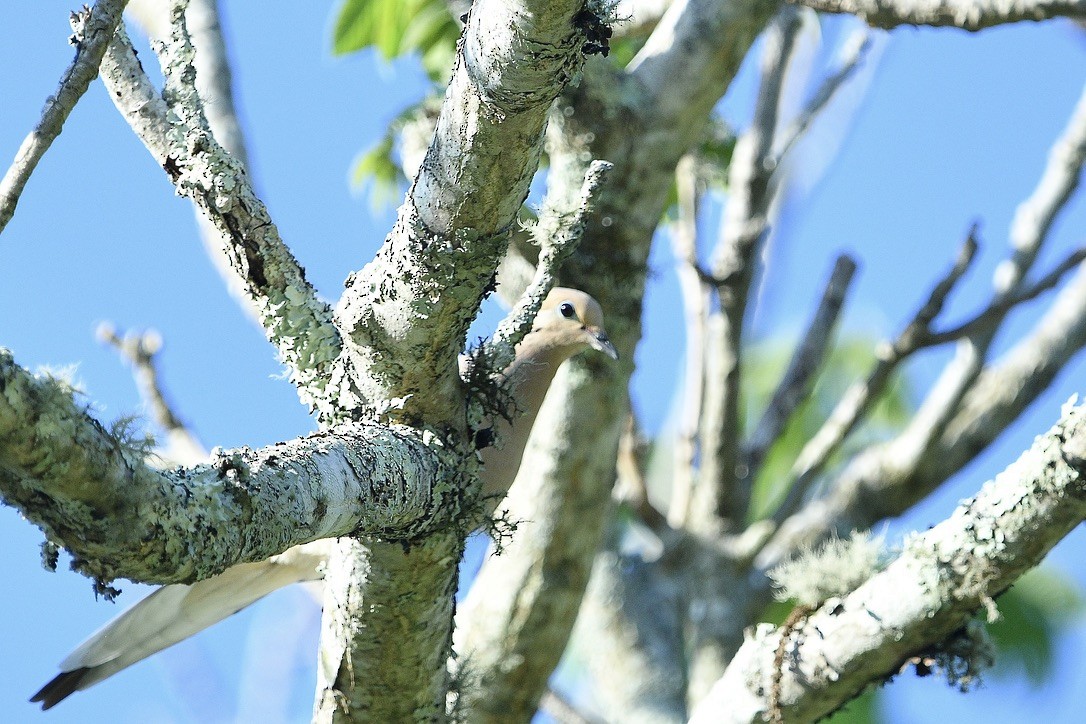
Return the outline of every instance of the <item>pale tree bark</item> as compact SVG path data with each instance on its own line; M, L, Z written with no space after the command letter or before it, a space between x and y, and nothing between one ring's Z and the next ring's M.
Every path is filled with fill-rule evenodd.
M387 677L336 678L339 695L322 694L318 701L333 703L317 717L442 718L447 684L445 669L458 550L469 523L454 521L468 507L470 465L444 465L465 453L465 405L455 364L469 320L488 284L537 162L548 104L577 71L583 37L570 23L577 6L476 8L480 22L473 24L439 126L439 136L382 254L350 284L336 316L316 295L281 239L237 161L222 150L210 130L194 81L193 50L185 24L185 3L172 5L170 35L156 45L167 84L161 97L147 79L122 33L114 40L103 72L113 100L178 188L218 232L217 256L225 260L287 366L303 400L317 413L328 433L317 437L342 458L348 452L342 420L363 416L410 421L423 430L415 440L432 454L413 460L384 439L371 449L375 465L392 466L391 472L343 461L348 476L356 472L380 499L378 519L399 519L402 498L414 500L413 487L421 485L441 500L434 522L446 536L399 534L396 523L369 528L336 500L309 495L310 507L302 512L279 507L303 532L277 533L273 526L264 540L232 546L171 572L169 559L144 570L88 561L85 567L104 580L120 574L157 581L207 575L276 544L284 548L314 536L373 533L398 543L373 543L373 557L356 548L341 555L355 570L340 586L376 581L366 595L366 609L381 610L384 599L393 615L419 619L418 637L401 639L394 648L397 659L382 661ZM324 657L331 670L347 670L373 652L373 632L387 629L352 624L359 596L342 596L348 607L340 609L355 635L339 639L340 663ZM331 476L334 492L360 503L367 497ZM248 459L234 455L226 469L249 477ZM419 694L382 687L386 681L413 682ZM399 490L381 490L382 476L395 481ZM404 468L415 463L431 467L428 475ZM125 471L136 463L123 458L111 462ZM537 61L529 67L517 59L527 52ZM392 426L375 431L399 441ZM412 612L404 603L414 599L423 607ZM425 677L416 676L420 663L431 668ZM353 704L349 712L334 705L341 700ZM274 516L275 505L266 505L261 515ZM31 475L11 475L23 485ZM234 517L252 514L246 505ZM415 313L425 303L431 314ZM265 453L279 464L278 453ZM539 62L548 48L549 62Z
M800 4L822 12L854 14L872 26L889 29L902 25L921 25L941 27L955 27L973 31L1008 23L1043 20L1060 17L1081 18L1086 16L1086 3L1077 0L795 0Z
M866 685L941 644L1082 519L1083 413L1075 409L997 482L947 522L912 542L889 568L819 608L782 634L762 627L746 644L742 635L770 599L768 569L806 544L898 514L937 487L993 440L1086 341L1086 286L1081 271L1036 329L1003 359L988 364L987 345L1012 307L1040 296L1083 260L1078 252L1030 282L1031 268L1055 218L1076 186L1083 160L1081 108L1053 153L1050 168L1012 233L1015 246L986 310L961 325L937 327L944 302L966 271L976 249L969 243L856 393L810 442L793 474L791 496L765 521L748 520L753 477L800 407L826 357L854 264L842 260L761 424L747 436L740 421L746 317L790 152L862 62L867 43L857 42L794 118L782 118L782 94L803 12L771 0L631 2L643 46L625 68L583 58L588 36L616 19L606 3L479 0L471 8L434 135L387 241L333 305L320 299L256 194L229 126L236 113L207 100L232 97L213 2L175 2L154 47L166 81L161 93L148 79L120 27L101 56L102 79L119 111L201 220L213 257L261 325L322 431L262 449L216 452L208 464L158 470L143 461L145 450L91 419L62 381L28 374L8 352L0 356L0 494L72 555L103 591L116 576L161 583L196 581L314 540L339 537L328 559L316 721L531 720L546 692L588 589L579 635L606 695L608 719L662 721L770 716L800 720L825 715ZM582 247L557 272L562 283L589 291L602 303L622 364L576 359L557 375L501 518L515 526L501 556L490 557L457 617L454 650L453 605L465 537L481 520L473 436L480 414L457 369L468 325L491 285L544 150L550 159L546 208L575 217L541 229L542 236L583 235ZM659 514L646 490L639 512L659 547L654 556L624 550L611 493L618 442L629 416L627 389L637 343L648 256L680 159L696 156L718 103L759 34L766 32L757 107L728 164L730 196L718 249L708 270L698 262L696 176L680 187L686 236L682 244L692 323L706 332L694 349L690 418L684 491ZM864 420L898 364L918 349L962 339L970 346L897 440L865 450L825 479L831 458ZM873 26L920 23L975 29L1017 20L1083 14L1076 2L804 5L858 14ZM572 242L543 243L531 293L482 356L500 366ZM77 35L111 7L105 0L77 20ZM54 135L75 100L63 100L61 116L42 120ZM18 161L9 174L24 185L34 163ZM596 158L614 165L607 185L598 185ZM791 649L783 665L775 658L783 635ZM28 158L40 158L49 141L35 141ZM199 7L212 19L195 32ZM205 91L203 76L227 85Z
M512 538L502 555L489 559L475 584L483 591L497 589L497 595L480 594L457 619L464 635L457 643L458 653L507 651L505 657L486 652L486 663L471 667L472 675L485 684L474 697L486 717L528 721L569 636L600 538L614 475L614 456L627 411L626 392L639 326L639 311L649 244L665 204L675 165L703 134L713 104L720 98L775 4L766 2L728 4L694 1L673 3L634 62L622 73L608 72L603 64L589 64L579 87L561 100L550 129L551 193L573 194L590 158L602 158L614 164L613 181L605 187L578 254L567 264L562 283L589 290L609 312L609 332L624 362L606 367L575 359L564 376L560 376L536 427L525 468L506 501L508 516L533 532ZM654 127L653 134L639 139L637 133Z
M937 653L950 635L966 626L977 611L993 607L992 601L1086 518L1086 408L1068 406L1061 420L1016 461L939 525L906 541L902 552L892 563L849 594L826 601L796 628L787 649L780 711L785 721L811 721L826 715L859 693L871 680L894 674L913 657ZM770 714L768 696L779 639L772 626L761 626L743 645L712 692L701 702L691 721L759 722Z
M57 92L48 99L39 122L23 142L14 161L0 182L0 233L12 217L22 191L38 163L61 131L68 116L97 75L103 57L124 10L127 0L101 0L78 18L79 28L70 41L77 47L77 53L61 78Z

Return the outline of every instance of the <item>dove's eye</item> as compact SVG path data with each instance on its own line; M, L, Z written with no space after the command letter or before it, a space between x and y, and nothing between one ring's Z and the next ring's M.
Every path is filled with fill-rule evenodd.
M576 314L574 306L569 302L563 302L559 307L559 312L564 318L571 319L575 318Z

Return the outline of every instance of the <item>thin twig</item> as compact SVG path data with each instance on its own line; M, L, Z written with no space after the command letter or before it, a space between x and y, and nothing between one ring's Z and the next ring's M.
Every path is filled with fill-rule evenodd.
M774 394L746 445L743 455L743 464L752 480L756 478L767 453L776 442L800 405L807 397L830 348L834 329L839 318L848 289L856 269L856 262L848 255L838 257L825 289L819 306Z
M855 72L866 57L871 47L872 41L871 35L865 28L853 34L845 43L843 57L838 69L825 79L804 108L780 135L777 151L772 165L775 169L779 169L790 151L803 136L817 117Z
M1081 258L1076 251L1039 281L1029 286L1026 280L1046 240L1056 216L1065 205L1077 184L1086 153L1086 98L1085 94L1078 104L1067 128L1053 146L1041 179L1031 196L1018 207L1011 229L1011 254L996 270L993 296L987 308L973 319L946 332L928 334L925 346L960 338L956 355L944 369L902 432L886 444L865 451L850 462L832 484L864 488L869 480L879 480L883 484L906 479L914 472L957 413L965 397L983 371L991 344L1010 310L1018 304L1028 301L1058 283L1064 273L1078 264Z
M97 75L108 45L114 34L128 0L98 0L92 9L72 13L71 22L74 32L70 42L76 46L76 54L61 78L57 92L48 98L37 126L24 140L7 172L0 183L0 234L13 216L23 189L39 162L53 142L58 137L69 114Z
M737 474L742 333L751 283L754 277L758 251L767 235L769 211L775 198L769 182L773 171L769 164L774 144L784 78L792 57L801 23L795 7L783 7L767 31L761 64L762 76L752 124L736 143L729 171L729 199L725 209L721 238L713 257L713 275L724 281L717 287L721 312L717 323L709 327L713 338L707 346L707 353L715 358L707 361L706 399L701 450L703 459L693 507L703 518L698 525L713 527L717 520L738 521L745 517L749 499L749 479L739 480Z
M140 333L128 333L120 337L111 324L105 323L98 326L97 335L100 341L110 344L132 365L134 378L141 396L157 424L166 431L170 445L167 457L181 465L195 465L207 460L208 452L196 436L175 411L167 400L160 383L155 357L162 347L162 338L157 332L150 330Z
M926 301L894 341L882 344L876 349L877 362L865 380L852 386L844 395L822 426L803 448L792 469L793 482L785 499L772 516L778 524L797 510L812 483L857 424L863 419L888 385L893 373L904 359L922 347L930 333L930 325L943 308L949 295L972 264L977 251L976 230L974 226L961 248L955 264L933 288Z
M672 485L667 521L677 529L686 523L692 498L696 465L698 432L701 422L705 372L706 329L710 290L699 273L697 254L697 210L699 197L697 173L694 159L686 155L676 168L676 181L678 194L678 221L672 226L670 234L683 305L684 326L686 337L681 414L676 433Z
M1032 300L1057 286L1066 274L1080 265L1086 258L1086 249L1080 249L1073 252L1043 277L1034 283L1024 288L1020 285L1013 291L1005 295L1001 295L992 300L987 307L972 318L952 328L929 335L923 346L936 346L968 336L973 336L994 330L1010 310L1016 306Z

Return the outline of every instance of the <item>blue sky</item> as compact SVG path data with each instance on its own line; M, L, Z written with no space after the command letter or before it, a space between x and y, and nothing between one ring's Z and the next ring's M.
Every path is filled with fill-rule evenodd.
M952 318L981 305L1016 205L1029 193L1086 80L1086 33L1070 23L999 28L975 35L949 30L900 29L890 34L858 112L829 114L803 153L809 158L837 142L841 149L813 189L791 194L781 219L754 333L765 337L792 333L802 325L838 250L849 250L862 261L845 325L852 332L881 336L895 331L949 262L971 221L980 219L986 243L978 266L951 305ZM257 446L302 434L313 428L260 333L236 308L201 249L188 202L175 197L164 175L127 128L97 83L80 103L28 186L14 219L0 239L0 340L24 367L77 365L76 376L104 421L141 410L128 370L93 338L96 324L109 319L122 328L154 326L166 339L161 373L175 403L208 446ZM347 274L367 262L391 224L392 210L377 212L348 185L351 160L374 141L394 115L423 91L423 73L411 62L383 63L366 54L334 60L329 53L331 3L314 4L304 12L276 6L254 15L245 3L224 2L241 107L259 188L282 232L321 293L335 299ZM277 595L201 636L72 698L47 715L51 722L116 721L293 721L308 718L317 615L300 590ZM6 656L0 687L0 721L36 721L28 696L54 674L56 661L119 608L94 599L89 582L65 570L48 574L39 565L40 534L7 508L0 509L0 575L8 587L0 602L0 636ZM965 698L934 680L903 676L888 689L891 722L918 722L954 718L964 721L1074 720L1086 669L1077 653L1086 642L1081 623L1061 641L1055 679L1039 690L1015 680L991 678L982 690ZM67 3L14 1L0 6L0 160L10 160L69 60ZM670 404L669 381L676 378L681 345L670 256L663 244L652 260L645 343L639 351L634 401L650 429L662 427ZM1084 368L1080 361L992 449L891 532L924 527L938 521L1056 420L1060 403L1082 387ZM1086 206L1078 199L1061 220L1044 258L1050 263L1083 241ZM1052 555L1052 562L1079 581L1086 581L1081 530ZM934 376L947 355L937 350L919 358L910 370L918 385ZM1025 330L1046 300L1015 315L1002 343ZM730 119L745 118L742 83L723 105ZM119 607L135 599L142 587L125 584Z

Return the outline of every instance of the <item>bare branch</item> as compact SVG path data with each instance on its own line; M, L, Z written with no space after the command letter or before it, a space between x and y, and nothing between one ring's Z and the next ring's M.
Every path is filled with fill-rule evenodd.
M250 179L255 179L236 105L233 78L220 19L218 0L190 0L185 16L194 50L193 66L196 71L196 85L210 132L224 149L228 152L246 169ZM218 253L220 233L210 221L197 211L196 215L201 239L210 258L225 282L231 294L259 325L259 311L247 296L242 281L230 266L229 259ZM169 9L161 0L139 0L145 11L163 14L167 30Z
M778 439L800 405L808 396L833 340L833 331L836 325L856 267L856 262L846 255L838 257L818 308L792 358L786 371L744 450L743 464L752 480L756 479L763 460L772 446Z
M844 488L866 487L866 480L880 479L879 486L908 478L922 461L932 444L944 431L983 369L991 344L1010 309L1058 282L1064 272L1076 264L1077 255L1073 254L1033 286L1027 286L1026 280L1046 240L1055 217L1066 204L1077 184L1086 155L1086 96L1084 92L1065 131L1053 146L1040 182L1032 194L1017 210L1011 229L1012 254L997 269L994 281L995 291L987 313L981 313L979 325L966 325L971 333L959 343L956 356L947 366L903 432L885 446L867 451L851 462L836 482Z
M1059 17L1086 18L1086 4L1081 0L1016 0L1009 2L998 0L791 0L820 12L855 14L872 27L889 29L904 25L950 26L973 31L1008 23L1045 20Z
M465 680L459 700L472 721L498 722L530 719L563 652L579 606L606 521L615 461L607 456L620 435L606 402L622 399L625 389L623 382L589 378L582 363L572 360L560 369L540 412L516 480L502 504L501 518L516 525L515 535L504 541L502 555L489 557L456 613L456 660ZM592 392L600 394L600 401L593 400Z
M1008 312L1014 307L1032 300L1057 286L1066 274L1078 266L1086 257L1086 249L1080 249L1070 254L1043 277L1025 288L1019 286L1007 294L999 295L991 301L987 308L969 320L949 329L931 334L925 341L924 346L934 346L965 337L994 332Z
M858 31L846 41L842 60L838 69L825 79L803 109L780 135L772 167L779 169L796 143L802 138L813 122L860 66L870 50L872 39L868 31Z
M152 330L141 333L128 333L121 339L112 325L104 323L98 326L97 335L100 340L111 345L132 365L134 377L145 404L151 412L156 423L166 431L170 443L164 457L181 465L195 465L208 459L208 452L189 428L180 418L166 399L159 381L155 357L162 346L162 337Z
M651 722L663 724L679 724L687 718L687 695L684 668L682 589L672 570L643 559L638 553L622 554L616 550L620 533L612 522L611 539L596 556L591 579L579 612L572 647L585 658L595 700L603 719L609 722Z
M866 451L851 462L833 483L826 498L800 512L784 524L758 563L769 566L799 546L809 545L834 531L867 528L886 517L898 515L930 492L984 449L1052 380L1058 370L1086 341L1080 319L1086 312L1086 275L1080 272L1036 327L1034 333L1016 346L1001 365L988 371L983 368L986 353L1002 319L989 321L960 343L957 356L945 370L904 432L888 444ZM1054 280L1075 256L1071 256L1031 288L1023 284L1055 219L1079 183L1086 152L1086 92L1082 94L1067 126L1050 151L1046 167L1034 192L1018 209L1012 227L1013 254L997 269L992 309L1001 310L1002 304Z
M508 245L508 235L525 198L540 157L548 108L582 66L584 35L571 21L582 6L581 0L555 2L482 0L473 4L433 139L393 230L374 260L349 279L336 316L354 343L346 372L358 387L340 403L365 409L391 397L406 400L398 416L406 421L424 420L431 425L456 425L463 417L463 401L455 363L468 327ZM426 304L427 314L417 314L419 304Z
M1014 255L996 271L996 290L1001 293L1008 293L1023 282L1047 237L1052 225L1080 183L1083 165L1086 160L1086 86L1083 91L1064 130L1049 151L1046 166L1034 191L1016 210L1009 234Z
M195 52L193 62L196 73L196 83L209 128L219 144L238 160L247 169L250 165L247 147L238 116L233 83L233 76L228 59L226 45L220 20L218 0L190 0L186 14L186 20Z
M330 556L325 581L325 598L318 666L317 698L312 721L321 724L336 722L369 722L446 721L446 699L451 679L445 663L451 651L451 626L457 582L457 567L463 551L463 536L451 528L434 532L410 545L370 539L365 546L350 538L341 538Z
M476 668L484 685L471 695L481 700L482 708L472 709L481 719L488 715L499 721L530 717L566 642L597 550L614 476L614 455L628 408L627 390L649 248L673 179L674 164L703 137L706 120L777 4L760 0L674 2L626 74L603 63L586 63L581 84L561 97L549 130L550 183L562 183L573 195L591 158L604 158L616 164L578 252L563 268L563 283L591 292L608 314L608 331L625 362L605 367L574 359L556 379L535 427L538 434L526 453L520 478L507 499L513 520L522 521L522 530L498 557L488 560L475 586L489 593L470 594L458 614L458 656L481 651L483 660ZM631 145L631 128L656 128ZM509 593L496 597L491 593L498 588Z
M69 114L98 74L102 59L119 23L128 0L98 0L92 9L72 14L71 21L74 33L70 41L77 48L75 56L61 78L57 92L48 98L37 126L24 140L8 170L0 182L0 234L11 219L27 181L54 140L58 137Z
M18 366L5 350L0 353L0 494L74 556L76 568L100 581L123 577L142 582L169 583L198 581L239 563L263 560L300 543L365 531L407 539L426 534L455 514L456 504L444 496L457 485L459 466L434 455L414 429L354 424L258 450L216 451L210 464L164 471L145 465L141 443L107 431L74 401L71 387L51 377L36 377ZM43 458L42 441L48 441L48 455Z
M955 264L935 286L926 301L894 341L880 345L876 352L877 362L865 381L852 386L843 396L822 426L801 451L792 469L793 482L786 497L772 517L779 523L796 511L813 482L850 433L869 411L885 389L898 365L907 357L922 347L931 333L930 325L942 310L948 296L971 265L977 250L974 227L964 243Z
M1086 407L1068 408L1059 422L1016 461L974 497L963 502L951 517L923 534L910 539L898 559L847 596L830 599L795 629L800 638L790 647L782 682L782 711L786 720L815 721L835 710L871 682L892 674L912 657L937 647L1042 559L1051 548L1086 518L1086 499L1083 494L1086 477ZM699 706L691 721L759 722L767 712L773 656L780 638L771 625L762 625L742 647L713 691Z
M691 523L701 526L712 526L716 517L730 522L744 519L749 501L749 478L739 479L737 468L740 430L739 405L742 336L750 286L755 274L756 256L768 231L769 213L774 197L770 184L772 155L784 77L791 60L801 23L798 11L794 7L784 6L767 31L761 64L762 78L751 125L737 141L729 170L729 198L725 209L720 241L713 255L713 273L719 280L720 313L719 328L707 347L707 354L714 358L707 366L706 398L709 402L703 417L702 464L693 509L704 512L703 519Z
M668 523L677 528L685 525L690 512L696 467L697 441L702 413L703 392L705 383L706 327L709 313L710 289L701 277L697 255L697 210L699 198L697 173L694 159L688 155L681 160L676 169L676 182L678 194L678 221L671 228L672 250L677 263L676 270L682 296L684 327L686 338L684 359L682 410L676 433L670 505L668 511Z
M123 28L119 28L102 64L102 76L114 103L155 159L162 165L180 193L192 200L198 212L219 230L219 254L226 259L256 307L263 327L286 365L303 401L326 416L335 413L335 403L327 386L331 361L339 355L341 343L329 306L318 298L302 269L283 242L263 203L258 199L243 168L214 141L203 119L198 97L192 87L191 49L184 37L183 14L175 10L174 38L163 53L170 105L160 97L143 70Z

